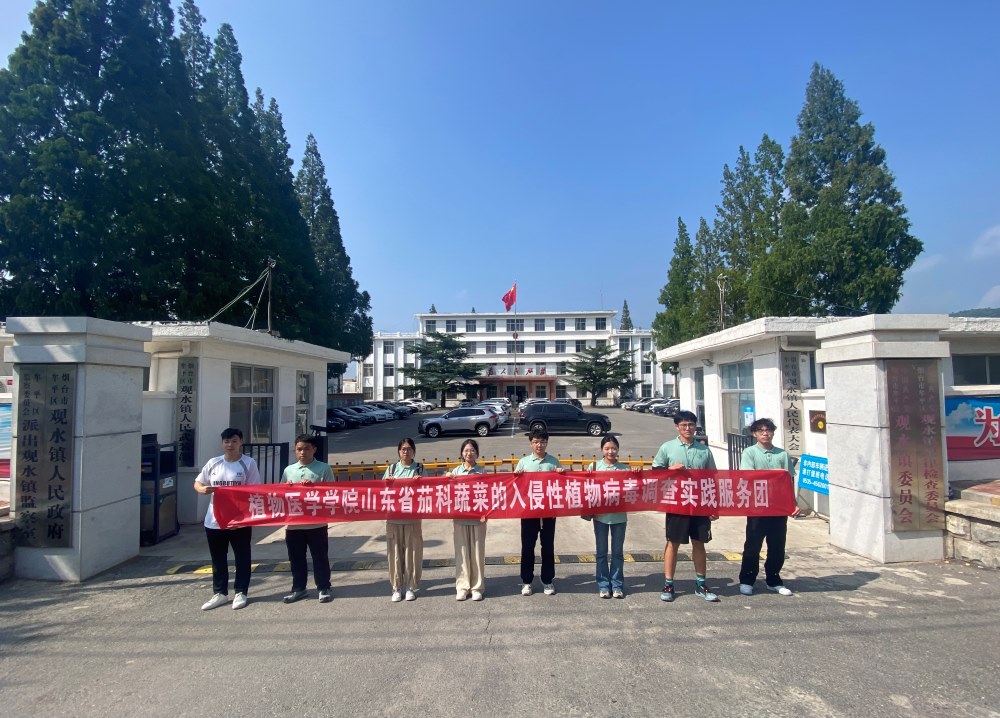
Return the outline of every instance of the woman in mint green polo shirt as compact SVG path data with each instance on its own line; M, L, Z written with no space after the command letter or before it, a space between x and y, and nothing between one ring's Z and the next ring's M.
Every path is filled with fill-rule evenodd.
M599 514L593 517L593 521L596 543L596 579L600 597L604 599L613 597L617 599L624 599L624 544L627 522L627 512ZM631 467L618 461L619 443L615 435L607 434L601 439L601 448L602 458L586 467L588 471L629 471ZM608 559L608 542L609 534L611 539L611 548L610 571Z

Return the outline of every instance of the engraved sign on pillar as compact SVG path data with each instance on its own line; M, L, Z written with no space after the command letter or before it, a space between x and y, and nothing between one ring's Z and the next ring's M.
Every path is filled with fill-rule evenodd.
M73 423L74 419L77 367L72 365L25 365L20 365L17 389L17 417L15 457L15 478L16 542L19 547L72 547L72 509L74 454Z
M782 407L782 419L784 438L784 449L792 456L802 456L803 413L801 375L800 370L800 354L796 352L780 352L780 362L782 385L781 403Z
M945 529L943 505L945 499L944 474L944 453L942 448L941 391L937 359L909 360L896 359L885 361L886 368L891 470L891 506L894 532Z
M196 428L196 410L198 371L198 359L193 357L181 357L178 362L177 405L179 466L190 467L195 466Z

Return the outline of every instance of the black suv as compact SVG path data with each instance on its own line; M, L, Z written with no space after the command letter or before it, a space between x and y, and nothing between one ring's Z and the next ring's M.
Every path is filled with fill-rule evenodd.
M559 402L541 402L526 406L520 411L519 426L528 430L543 429L551 433L584 431L593 436L601 436L611 430L611 422L608 416L600 413L588 413L570 404Z

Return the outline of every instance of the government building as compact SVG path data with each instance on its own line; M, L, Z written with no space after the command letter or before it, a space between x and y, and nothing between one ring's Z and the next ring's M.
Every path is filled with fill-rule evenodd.
M590 400L570 384L567 368L584 349L610 345L623 353L632 353L636 396L672 396L672 376L665 375L657 361L650 331L645 329L620 330L614 326L616 310L519 313L427 313L415 315L421 330L411 333L375 332L372 353L361 362L360 383L364 398L390 400L413 397L416 393L408 384L406 370L417 365L419 359L412 347L428 340L427 336L433 332L460 335L468 353L467 362L478 367L479 392L469 398L451 391L447 399L505 397L518 401L528 398L579 398L585 405ZM599 403L607 405L620 398L611 391L598 395ZM424 394L424 398L434 401L441 398Z

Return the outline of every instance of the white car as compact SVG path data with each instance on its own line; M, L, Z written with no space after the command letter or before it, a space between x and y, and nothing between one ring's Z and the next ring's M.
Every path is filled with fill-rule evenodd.
M427 411L436 408L434 404L426 400L415 398L408 399L404 399L398 402L412 406L419 411Z
M372 406L371 405L360 405L355 405L350 408L369 413L380 423L386 421L394 420L396 417L394 413L389 411Z
M504 424L510 416L510 412L508 408L499 402L485 401L475 405L478 407L482 407L491 409L497 413L500 425Z

